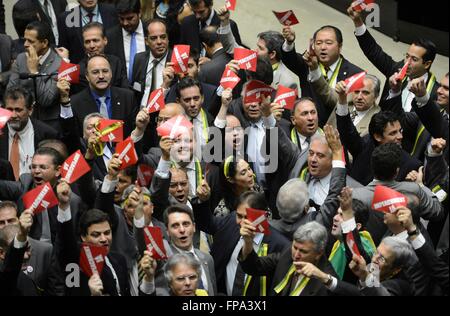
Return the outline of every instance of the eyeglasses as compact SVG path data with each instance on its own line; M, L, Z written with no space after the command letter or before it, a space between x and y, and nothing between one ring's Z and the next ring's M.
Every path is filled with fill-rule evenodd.
M185 276L179 276L175 278L175 282L179 283L180 284L191 282L192 283L197 281L198 279L198 275L196 274L191 274L193 275Z
M386 264L387 260L382 254L378 251L375 255L374 261L378 263L379 264Z

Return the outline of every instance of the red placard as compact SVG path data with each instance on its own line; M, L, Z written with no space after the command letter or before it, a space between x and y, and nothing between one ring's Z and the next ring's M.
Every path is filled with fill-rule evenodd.
M398 208L402 207L406 207L408 203L407 197L404 195L394 190L384 186L376 186L372 203L372 208L373 210L385 213L395 213Z
M225 90L228 89L234 89L241 80L239 76L230 69L229 66L227 66L223 74L222 78L220 82L221 87Z
M257 230L257 232L262 233L266 235L270 235L269 224L267 215L269 214L265 211L249 208L246 209L247 213L247 218Z
M118 159L122 161L122 163L119 170L123 170L127 168L136 164L138 160L137 154L135 148L133 140L129 137L124 141L116 145L116 153L120 155L119 156Z
M163 235L162 231L160 227L151 227L149 226L144 228L144 236L147 248L151 253L153 258L157 260L163 260L167 259L167 255L163 240Z
M408 61L403 67L400 72L396 77L396 80L401 81L402 81L406 78L407 74L407 71L409 67L410 63Z
M61 172L61 177L66 180L70 184L76 182L80 178L91 170L89 164L87 163L80 150L78 150L65 161L62 167Z
M283 106L284 108L290 110L291 112L294 108L296 100L297 100L298 94L296 90L288 88L282 85L279 85L276 97L275 98L274 103L276 103Z
M359 257L361 257L361 255L356 242L355 240L352 232L351 232L346 235L346 241L347 245L351 251L353 255L355 255Z
M252 71L252 72L256 72L257 68L257 55L258 55L256 51L250 50L243 48L235 48L234 53L234 59L239 62L240 69Z
M90 278L93 274L97 274L101 276L105 262L105 258L107 255L107 248L103 246L96 246L86 243L81 244L80 259L80 267L83 272Z
M297 18L295 14L292 10L288 10L290 11L280 12L273 11L274 14L277 18L280 23L285 26L292 26L298 24L299 24L299 20Z
M75 64L67 63L63 60L62 59L61 65L58 71L58 80L62 78L63 78L72 84L79 84L80 80L80 66Z
M364 80L367 74L366 72L362 72L357 74L345 80L345 83L347 87L347 94L354 92L363 88L364 88Z
M244 100L244 104L254 103L259 102L261 102L263 96L267 97L271 96L274 91L275 90L271 87L260 81L255 80L251 80L246 86L245 89Z
M190 46L188 45L176 45L173 50L171 61L174 65L174 69L176 74L183 73L187 73L188 71L188 63L190 55Z
M11 117L13 113L10 111L0 107L0 130L5 126Z
M47 182L26 193L22 198L25 209L33 209L34 215L37 215L45 210L58 205L59 202L50 183Z
M96 127L102 136L100 139L103 142L111 142L118 143L123 141L123 121L117 120L100 119Z
M366 10L369 5L375 3L375 0L357 0L353 2L352 5L353 10L357 11L358 12L362 12L360 11Z
M226 3L225 4L227 9L231 11L234 11L236 7L237 1L238 0L226 0Z
M176 139L179 136L183 134L189 133L190 130L192 130L193 126L191 122L186 119L182 114L171 119L163 124L159 127L158 126L157 131L159 136L164 137L168 136L172 139Z
M154 90L149 97L147 104L147 109L149 114L161 111L165 107L164 92L162 88L160 89Z
M141 187L148 187L150 184L154 175L155 171L154 169L147 165L143 164L140 164L137 171L137 176L138 182Z

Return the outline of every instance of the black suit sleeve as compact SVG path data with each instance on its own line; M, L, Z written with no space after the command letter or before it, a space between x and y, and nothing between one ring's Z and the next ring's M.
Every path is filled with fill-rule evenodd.
M4 7L3 0L0 0L0 32L1 34L5 34L6 29L5 28L5 11Z
M356 128L351 120L349 113L348 115L344 117L339 115L336 115L337 122L337 126L343 146L351 153L353 157L357 157L363 150L365 145L363 138L359 134Z
M14 240L10 246L6 255L3 265L3 269L0 273L0 296L5 296L10 295L15 291L19 274L21 270L22 265L26 247L19 249L14 248Z
M441 113L439 108L435 102L430 98L428 102L424 107L418 108L416 99L413 100L412 107L419 117L419 118L422 123L432 136L435 139L439 138L443 138L448 140L448 121L445 121Z
M245 260L240 261L240 265L245 273L254 276L262 276L273 275L276 268L281 257L281 253L272 253L265 257L259 257L253 250ZM241 255L239 253L239 258Z

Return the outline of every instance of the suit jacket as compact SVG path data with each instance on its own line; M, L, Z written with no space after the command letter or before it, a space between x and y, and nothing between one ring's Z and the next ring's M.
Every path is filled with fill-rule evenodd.
M38 0L19 0L23 3L22 6L30 8L35 7L36 10L39 16L40 20L41 21L47 25L51 30L52 28L52 23L53 23L50 18L46 15ZM50 1L53 7L55 13L56 19L62 14L64 13L66 8L68 4L66 0L52 0Z
M227 53L225 49L222 48L214 53L210 61L200 66L199 79L202 83L203 82L210 84L217 87L220 86L220 82L224 71L226 66L233 58Z
M111 99L112 115L111 119L124 121L124 138L127 138L133 130L135 125L135 119L139 109L133 92L125 89L115 87L111 87ZM76 118L77 118L80 135L83 135L83 121L86 116L92 113L99 112L97 104L89 88L88 88L72 97L71 104Z
M374 176L371 168L368 168L370 165L372 154L376 146L370 135L368 135L361 137L352 122L349 114L344 117L337 115L337 126L343 146L348 150L353 157L352 167L350 172L350 176L363 185L366 185L372 181ZM405 151L403 151L402 162L399 173L396 179L399 181L403 181L411 170L418 170L422 164L419 160L413 158Z
M234 212L225 217L214 217L206 204L203 208L194 208L194 215L196 219L197 228L213 236L214 242L211 250L211 254L214 260L218 289L219 293L227 293L226 288L226 268L234 250L240 238L239 227L236 223L236 213ZM271 235L263 237L263 243L268 244L268 254L280 252L289 246L289 241L283 236L276 231L272 231ZM253 278L249 286L247 296L260 296L260 280ZM267 285L271 283L270 276L267 281Z
M298 77L295 76L282 61L280 61L278 69L274 72L274 79L272 85L273 89L278 89L279 85L282 85L291 89L297 89L299 88Z
M426 187L421 187L414 183L406 182L398 182L394 181L388 182L379 181L375 180L367 186L363 188L358 188L353 190L353 198L362 201L370 210L371 208L374 193L376 185L382 185L402 193L408 193L417 196L419 199L419 205L416 209L417 214L413 214L426 220L434 221L439 220L443 217L443 209L437 197ZM376 245L379 244L387 230L383 220L383 214L379 212L371 211L367 225L367 229L370 233Z
M5 34L5 11L4 7L3 0L0 0L0 34Z
M200 38L200 31L199 22L196 18L194 14L185 18L181 24L180 28L181 32L180 37L180 44L185 44L197 49L200 52L202 49ZM242 46L242 41L239 32L237 24L231 20L230 23L232 31L237 43ZM215 11L210 25L213 26L220 26L220 20Z
M319 125L324 126L328 119L332 111L323 104L322 103L308 80L309 69L302 57L302 55L296 53L295 49L289 52L285 52L282 48L282 61L287 67L289 69L299 77L301 93L303 97L311 97L315 101L319 115ZM343 61L337 77L337 83L348 78L355 74L362 72L363 70L357 66L351 63L343 57Z
M51 127L44 123L40 121L35 119L30 119L33 126L34 132L34 141L35 149L37 149L40 142L47 139L59 139L59 135L57 131ZM0 158L7 160L9 159L9 130L6 126L3 130L3 135L0 135Z
M14 48L14 44L12 40L9 36L0 33L0 59L1 63L0 72L0 103L4 102L3 101L3 94L7 84L8 84L11 71L11 67L13 60L17 57Z
M291 280L285 288L278 295L274 290L277 285L280 284L287 274L293 263L292 258L291 249L290 247L279 253L272 253L265 257L258 257L254 251L248 255L246 259L240 262L241 266L245 272L253 276L272 276L272 280L270 288L269 296L289 296L290 286ZM303 290L300 296L329 296L329 291L322 283L316 279L311 279ZM322 272L336 276L336 273L324 254L323 254L317 266Z
M15 178L12 167L8 160L0 158L0 180L16 181L15 180Z
M69 50L71 62L78 64L84 56L84 49L82 33L82 19L81 8L78 6L69 11L61 14L58 19L58 29L60 37L60 41L59 46L67 48ZM106 30L119 24L115 9L113 5L99 3L98 8L104 26ZM66 21L72 22L67 24Z
M53 121L58 119L60 115L59 91L57 87L57 76L53 76L49 77L36 78L37 86L37 95L35 109L32 116L43 121ZM28 90L34 92L33 79L26 79L24 80L19 78L19 73L29 73L27 62L27 58L25 53L22 53L17 56L17 60L13 65L8 88L20 84ZM39 72L41 73L52 74L58 71L62 60L54 50L50 48L50 54L44 62L42 66L39 66Z
M106 55L106 56L111 66L112 73L111 86L127 89L129 88L129 82L127 77L126 66L119 58L113 55ZM87 59L86 57L79 63L80 67L80 83L71 87L71 94L76 94L89 87L89 84L86 78L87 64Z

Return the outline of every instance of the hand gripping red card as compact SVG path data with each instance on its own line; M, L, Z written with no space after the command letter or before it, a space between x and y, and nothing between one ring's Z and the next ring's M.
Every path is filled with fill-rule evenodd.
M47 209L55 206L59 203L57 198L50 183L45 183L26 193L22 198L25 209L34 209L34 216L42 212Z
M312 56L316 56L315 49L315 44L314 39L310 39L309 50L309 55Z
M352 232L351 232L346 235L346 241L347 245L351 251L353 255L355 255L359 257L361 257L361 255L356 242L355 240Z
M163 89L158 89L153 91L149 97L147 104L147 109L149 114L161 111L165 106L164 94Z
M274 91L275 90L271 87L260 81L254 80L252 80L245 86L244 103L245 104L260 102L261 102L263 96L267 97L271 96Z
M237 1L238 0L226 0L225 4L227 9L231 11L234 11L236 7Z
M262 233L266 235L270 234L268 218L267 215L269 214L265 211L249 208L246 209L247 213L247 219L253 223L251 224L257 228L257 232Z
M256 72L257 68L257 52L252 50L250 50L243 48L235 48L234 53L234 59L239 62L240 69L247 70L254 72Z
M135 148L133 140L129 137L124 141L116 145L116 153L119 154L118 160L122 160L122 165L121 165L119 170L123 170L127 168L136 164L138 160L137 154Z
M149 166L144 164L142 164L138 166L137 174L137 178L139 186L144 187L148 187L150 184L152 180L155 170Z
M298 95L296 90L288 88L282 85L279 85L276 97L275 98L274 103L276 103L291 111L294 109L295 102L297 98Z
M387 213L395 213L398 208L407 206L408 201L406 196L394 190L384 186L377 186L375 189L374 195L372 203L372 209L376 211Z
M157 260L162 260L167 259L166 248L165 250L163 239L163 235L162 231L160 227L151 227L149 226L144 228L144 236L147 248L152 253L152 257Z
M62 167L61 172L61 177L66 180L70 184L76 182L80 178L91 170L89 164L87 163L80 150L78 150L65 161Z
M118 120L114 120L102 119L97 123L96 129L100 132L101 136L100 140L103 142L111 142L118 143L123 141L123 121Z
M105 261L105 257L107 256L107 247L101 246L96 246L85 243L81 244L80 259L80 267L83 272L90 278L93 274L97 274L100 276L103 270L104 265Z
M80 66L75 64L67 63L63 60L60 67L58 71L58 80L62 78L63 78L72 84L79 84L80 80Z
M180 115L175 117L164 123L164 124L157 128L158 135L162 137L168 136L172 139L174 139L183 134L189 133L189 132L193 127L192 123L186 119L183 115Z
M366 72L362 72L357 74L345 80L345 83L347 87L347 94L354 92L363 88L364 88L364 80L367 74Z
M228 89L234 89L241 80L239 76L230 69L229 66L227 66L223 74L222 78L220 82L221 87L225 90Z
M399 81L403 81L406 77L407 75L407 71L409 67L410 63L408 61L403 67L398 75L397 75L395 79Z
M183 73L187 73L188 71L188 63L190 55L190 46L188 45L176 45L173 50L171 61L174 65L174 69L176 74Z
M353 2L351 6L352 6L353 10L360 12L364 10L368 7L368 5L375 3L375 0L357 0Z
M10 111L0 107L0 129L2 129L4 127L11 117L13 113Z
M273 11L273 12L281 24L285 26L292 26L298 24L299 24L299 20L297 18L295 14L292 10L288 10L290 11L283 12L279 12Z

